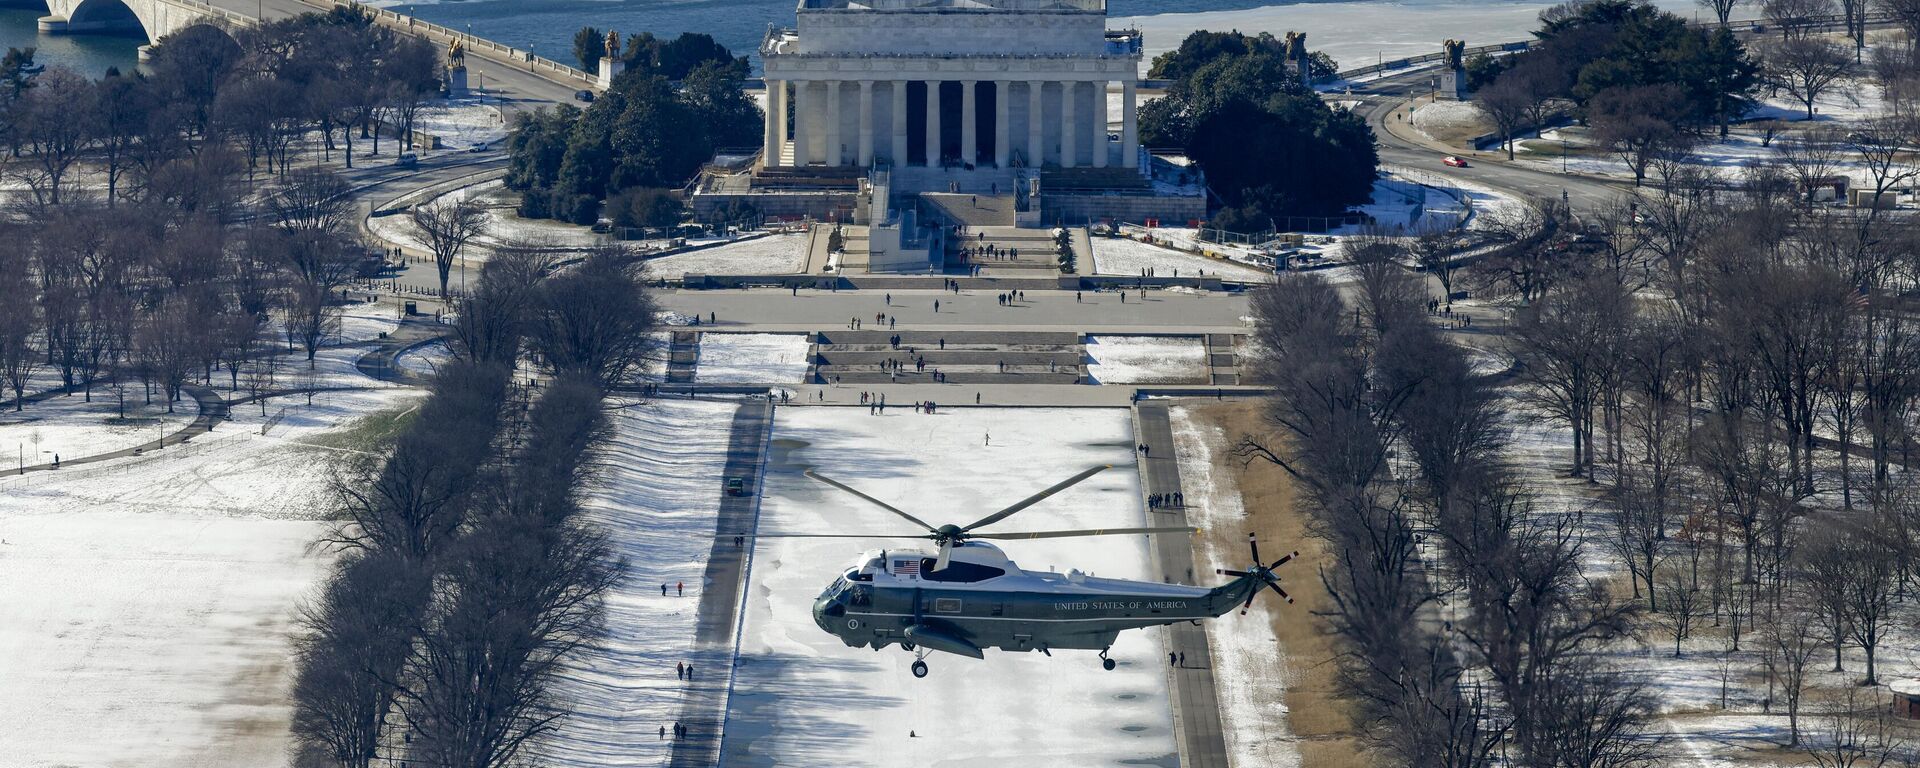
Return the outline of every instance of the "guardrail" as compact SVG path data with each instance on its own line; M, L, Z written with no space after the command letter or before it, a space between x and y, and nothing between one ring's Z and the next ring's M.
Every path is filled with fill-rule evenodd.
M462 41L469 52L502 63L525 68L528 72L567 86L597 86L598 78L584 71L532 53L407 15L352 0L302 0L308 4L323 7L352 7L367 12L377 21L404 32L430 39L436 37Z

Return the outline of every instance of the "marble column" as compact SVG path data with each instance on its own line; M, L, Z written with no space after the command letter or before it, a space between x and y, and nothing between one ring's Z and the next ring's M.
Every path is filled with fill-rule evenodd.
M1123 81L1123 99L1122 166L1128 168L1137 168L1139 163L1139 146L1137 122L1137 83L1132 77Z
M926 143L925 152L926 166L930 168L938 168L941 160L940 99L940 81L930 80L927 84L926 115Z
M874 137L872 88L873 81L863 80L859 82L860 97L858 139L858 165L862 167L871 167L873 163Z
M843 150L841 96L840 90L841 80L828 80L827 84L826 124L825 133L826 143L825 152L825 165L836 167L843 165L845 161Z
M772 92L773 97L777 99L775 107L775 124L777 133L776 144L776 165L784 165L786 160L784 155L786 146L790 138L788 116L792 103L788 91L789 83L785 81L780 81Z
M1108 95L1107 91L1108 81L1096 81L1091 83L1094 96L1090 120L1092 131L1091 138L1092 166L1096 168L1106 168L1109 162L1107 108Z
M909 160L908 154L907 81L895 80L890 83L891 91L892 151L888 161L891 166L905 166Z
M777 126L779 113L778 91L781 84L776 80L766 80L766 95L763 146L763 167L773 167L779 165L779 131Z
M961 81L962 106L961 125L961 161L965 164L976 164L978 157L977 146L977 117L976 92L978 81Z
M1076 137L1082 130L1076 119L1075 100L1077 82L1063 80L1060 84L1062 93L1061 100L1062 107L1061 130L1061 155L1059 164L1061 168L1075 168L1075 158L1077 154Z
M1029 103L1028 116L1028 142L1026 167L1038 168L1044 165L1045 157L1044 134L1044 111L1043 107L1044 81L1027 81Z
M1010 99L1011 81L994 81L995 105L995 130L994 163L996 167L1003 169L1009 167L1010 151Z
M807 93L810 81L795 81L792 96L794 107L793 134L794 156L794 167L804 167L810 164L813 159L807 112L809 106L813 101Z

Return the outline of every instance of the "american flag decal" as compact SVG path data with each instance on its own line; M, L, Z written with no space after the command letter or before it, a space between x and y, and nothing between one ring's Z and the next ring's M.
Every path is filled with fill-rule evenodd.
M918 557L913 559L897 559L893 561L893 570L894 574L902 576L918 576L920 564Z

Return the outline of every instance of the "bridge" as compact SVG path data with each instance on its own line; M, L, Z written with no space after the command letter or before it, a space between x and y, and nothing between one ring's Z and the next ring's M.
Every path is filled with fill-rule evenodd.
M498 43L412 17L351 0L43 0L49 14L39 20L39 31L50 34L105 32L144 35L150 45L186 28L203 24L228 31L305 13L325 12L337 6L357 6L370 13L375 23L444 47L456 39L466 45L470 81L511 101L534 104L569 101L577 90L598 87L597 79L588 73L522 49Z

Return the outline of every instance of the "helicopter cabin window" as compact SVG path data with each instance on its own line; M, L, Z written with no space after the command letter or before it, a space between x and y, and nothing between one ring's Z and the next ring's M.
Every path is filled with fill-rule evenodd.
M857 569L849 569L844 575L845 579L851 582L872 582L872 575L869 573L863 573Z
M963 562L950 562L945 569L935 570L936 560L932 558L925 558L919 566L923 578L929 581L962 583L979 582L1005 575L1005 570L995 567Z

